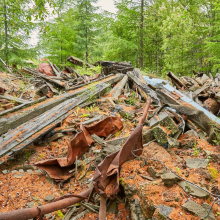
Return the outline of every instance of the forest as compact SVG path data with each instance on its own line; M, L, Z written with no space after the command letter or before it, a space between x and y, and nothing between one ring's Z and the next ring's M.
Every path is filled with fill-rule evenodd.
M72 55L91 63L101 60L119 61L130 61L132 65L148 72L161 75L173 70L174 74L184 75L191 74L193 70L208 73L217 73L220 63L220 43L219 39L220 29L220 4L219 0L213 0L209 1L201 0L114 0L117 9L116 13L111 13L94 6L98 0L7 0L2 0L0 4L0 57L9 65L16 65L23 66L25 61L30 60L38 63L40 58L47 58L52 62L56 64L66 64L68 55ZM37 45L30 45L30 38L35 30L39 33Z
M176 220L220 220L220 72L220 0L54 0L0 0L0 220L145 220L159 220L163 219ZM114 10L110 8L111 3Z

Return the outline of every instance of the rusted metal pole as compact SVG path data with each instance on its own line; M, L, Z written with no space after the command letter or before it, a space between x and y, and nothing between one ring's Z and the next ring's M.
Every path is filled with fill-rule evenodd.
M148 113L148 112L150 105L151 101L151 97L149 95L146 102L146 107L145 107L143 115L139 122L139 125L142 125L144 122Z
M106 198L102 196L101 195L100 201L100 205L99 216L99 220L106 220Z
M82 197L88 197L93 189L94 188L90 188L79 194L76 195L80 197L75 197L63 199L56 202L54 202L44 205L36 207L23 209L15 210L10 212L0 213L0 220L26 220L31 219L37 217L41 215L42 216L46 214L51 213L55 211L60 210L74 204L86 199Z

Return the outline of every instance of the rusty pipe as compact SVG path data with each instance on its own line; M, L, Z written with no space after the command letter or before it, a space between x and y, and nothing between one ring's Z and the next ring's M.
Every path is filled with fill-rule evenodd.
M106 220L106 198L105 197L101 195L100 202L99 216L99 220Z
M151 101L151 97L149 95L146 102L146 107L145 107L143 115L139 122L139 125L142 125L144 122L148 113L148 112L150 105Z
M39 216L42 215L42 216L46 214L51 213L55 211L60 210L74 204L79 202L83 200L85 198L75 197L71 197L73 198L68 198L64 199L44 205L36 207L30 208L21 209L3 213L0 213L0 220L26 220L34 218ZM94 188L90 188L81 193L78 194L78 196L87 197L89 196L93 189Z

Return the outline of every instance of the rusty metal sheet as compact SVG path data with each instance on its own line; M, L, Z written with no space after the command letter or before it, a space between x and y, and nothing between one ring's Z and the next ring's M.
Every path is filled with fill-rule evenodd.
M114 134L121 130L123 128L123 124L120 119L120 118L112 116L105 119L99 122L92 126L86 126L82 125L80 126L82 131L82 132L78 133L75 137L70 143L68 149L67 157L63 158L51 159L42 161L35 163L36 166L43 170L47 172L51 178L52 178L56 181L60 181L65 180L72 176L73 175L68 172L74 168L74 164L76 156L79 158L86 152L94 141L91 137L92 133L102 137L106 137L110 135L110 134Z
M108 197L112 197L116 195L118 193L119 189L119 169L121 165L125 162L129 160L134 159L134 157L132 153L132 150L138 150L134 152L139 156L142 152L143 145L142 140L142 134L143 124L144 122L150 106L151 101L151 97L148 97L146 106L142 117L138 125L127 140L123 147L118 151L108 156L97 166L94 177L94 186L97 192L102 195ZM106 187L111 183L115 184L114 185L114 190L110 193L106 193L105 191Z
M51 76L56 76L53 74L53 70L49 64L45 63L40 63L37 69L37 71L38 71L46 75Z
M6 91L3 87L0 87L0 94L4 94Z

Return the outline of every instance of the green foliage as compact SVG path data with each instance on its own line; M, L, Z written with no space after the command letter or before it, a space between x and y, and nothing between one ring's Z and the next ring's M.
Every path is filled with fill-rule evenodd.
M213 143L218 146L220 145L220 129L214 127L214 132L216 136L216 140L213 140Z
M200 150L201 149L197 148L197 142L194 142L194 144L193 151L194 149L193 156L196 157L197 157L200 152Z
M57 213L59 218L63 219L64 217L64 215L61 210L58 210Z
M136 101L135 97L136 93L135 92L131 93L131 94L128 100L125 100L126 103L130 105L135 105Z
M90 115L88 114L84 114L78 117L82 118L87 117Z
M80 106L77 106L76 115L78 118L80 108L78 107Z
M214 215L218 218L220 216L220 212L216 212L216 215Z
M28 45L29 36L33 29L36 25L33 22L34 18L37 19L44 19L48 12L45 7L45 0L4 0L0 2L0 50L1 58L5 61L7 65L20 65L20 66L25 64L27 59L29 60L36 57L36 48L30 48L30 45ZM52 7L53 3L53 0L49 0L48 2Z
M130 61L133 66L139 67L139 62L141 51L143 51L143 69L152 76L165 75L167 71L171 71L181 76L182 75L192 74L192 70L216 73L220 66L220 0L208 1L175 1L163 0L144 1L143 10L144 15L143 28L141 18L141 0L119 0L115 1L115 5L118 11L114 14L106 11L99 11L95 4L97 0L23 0L2 0L0 4L0 57L8 63L20 66L25 65L25 61L32 59L38 60L37 55L49 58L52 63L65 65L67 62L67 56L72 55L91 63L98 60L125 61ZM36 29L40 31L40 40L37 48L30 46L28 41L32 33ZM85 67L77 67L77 71L81 74L86 74L90 76L96 73L100 72L100 67L89 69ZM45 19L49 13L45 6L46 1L55 16L45 21ZM141 46L141 36L143 33L143 46ZM220 144L219 137L214 144ZM130 100L132 105L135 100ZM33 22L37 19L37 23Z
M213 179L216 179L218 175L218 170L214 168L210 167L208 167L208 169Z

